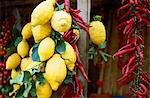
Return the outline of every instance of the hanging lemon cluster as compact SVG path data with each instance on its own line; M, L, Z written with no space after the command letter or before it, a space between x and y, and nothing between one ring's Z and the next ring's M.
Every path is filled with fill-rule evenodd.
M60 85L61 85L65 78L67 74L67 67L69 71L73 71L75 65L76 59L76 54L74 50L71 45L67 42L64 41L65 47L65 51L61 52L63 53L56 52L56 48L57 42L53 39L51 37L51 33L54 31L59 33L62 34L70 29L72 24L72 18L70 14L63 10L56 11L55 9L55 5L56 1L54 0L47 0L42 2L33 10L33 11L31 15L31 22L26 24L23 28L21 34L22 34L22 38L18 45L17 46L17 52L9 56L6 62L6 69L8 70L12 70L11 73L11 83L13 80L13 91L8 95L15 97L20 87L22 87L24 83L26 87L24 87L26 91L31 90L31 87L28 86L28 82L19 81L19 76L21 80L21 77L23 72L29 72L31 76L28 81L33 80L36 84L36 94L38 98L50 98L51 94L52 94L52 90L56 91ZM37 78L39 78L34 74L37 73L41 73L41 71L44 78L45 78L45 82L41 85ZM29 39L32 39L33 36L35 45L29 45ZM23 95L27 97L27 95L23 93ZM15 69L20 68L19 71Z

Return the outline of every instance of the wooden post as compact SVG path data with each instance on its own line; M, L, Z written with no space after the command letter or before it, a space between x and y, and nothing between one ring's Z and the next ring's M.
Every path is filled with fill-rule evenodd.
M81 60L84 65L84 68L87 74L88 74L88 36L86 32L82 31L81 30L80 40L78 42L78 46L80 54ZM84 21L89 22L90 20L90 8L91 4L90 0L78 0L77 4L77 8L82 11L81 12L80 14ZM87 97L87 88L88 90L87 81L81 76L83 75L79 74L79 79L82 81L83 87L84 96Z

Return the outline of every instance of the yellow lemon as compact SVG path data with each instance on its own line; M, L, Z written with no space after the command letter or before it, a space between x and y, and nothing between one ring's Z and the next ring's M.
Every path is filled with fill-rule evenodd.
M37 69L44 64L41 62L32 61L26 68L25 71L29 71L32 75L32 69Z
M8 58L6 62L6 68L7 70L14 69L20 64L21 58L17 53L15 53L10 56Z
M29 57L33 58L32 57L32 54L33 46L29 51Z
M52 30L50 24L48 23L43 25L39 25L37 26L32 28L33 36L36 43L38 43L45 38L45 37L50 36Z
M56 4L56 0L46 0L52 3L54 6Z
M40 58L40 61L45 61L49 59L54 53L55 49L55 42L49 37L46 38L40 42L38 49L38 53Z
M75 64L70 64L68 65L67 66L68 70L73 71L73 70L75 66Z
M15 92L16 91L20 88L20 85L18 84L13 84L13 88Z
M71 64L72 66L76 61L76 54L72 46L67 42L65 42L66 46L66 51L65 52L61 54L61 56L65 61L65 63L67 66ZM71 69L72 69L72 68L71 67Z
M50 20L52 16L54 11L54 7L52 3L48 1L44 1L40 3L33 11L31 15L31 25L33 26L42 25L46 23Z
M32 58L30 57L26 57L28 58L23 58L21 61L20 67L23 72L32 61Z
M65 78L67 73L66 66L64 61L60 56L59 54L55 54L51 59L49 59L46 65L45 73L45 77L46 79L50 84L52 88L52 90L56 91L61 83L63 82Z
M16 71L15 69L12 69L11 73L11 77L12 79L16 79L17 75L18 77L19 71Z
M45 81L44 85L40 85L39 82L36 82L36 90L37 98L50 98L50 97L52 94L52 90L49 83L46 81Z
M24 39L30 39L28 38L32 37L32 36L31 23L27 23L23 28L21 33L23 38Z
M28 55L29 50L29 46L27 41L23 39L18 45L17 48L17 53L23 58Z
M90 23L90 27L91 26L89 29L90 39L94 44L98 45L102 45L102 44L106 39L106 31L104 26L102 22L98 21L94 21Z
M54 13L51 20L51 25L54 30L60 32L65 32L71 28L72 20L72 18L70 14L66 12L61 10L62 11L58 11L54 12Z

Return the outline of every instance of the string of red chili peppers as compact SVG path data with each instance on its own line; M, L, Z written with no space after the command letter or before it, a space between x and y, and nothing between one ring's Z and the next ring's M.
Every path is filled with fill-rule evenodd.
M144 65L143 66L144 56L143 52L144 48L144 37L143 26L145 26L150 27L150 24L148 20L147 19L146 15L150 15L150 1L146 0L121 0L121 3L124 5L118 9L117 14L120 16L119 21L126 20L126 21L121 22L118 26L117 24L117 29L121 31L125 36L127 40L126 41L126 45L125 45L118 50L113 56L113 57L117 56L119 57L123 57L124 54L128 54L129 58L128 57L127 62L122 68L122 72L121 70L122 77L117 80L117 82L119 82L121 86L127 84L131 82L132 84L130 88L129 96L133 98L147 98L148 96L148 91L150 88L150 79L147 74L143 72L142 68ZM124 13L121 15L119 15L121 11L126 11L126 13Z
M73 34L73 29L75 28L71 28L71 29L65 32L63 36L64 40L71 44L76 54L77 60L75 64L75 66L74 71L76 72L77 70L78 69L86 80L88 81L86 82L90 82L90 81L87 76L84 70L84 67L81 61L79 56L79 52L77 47L76 44L77 36L74 32ZM71 26L76 27L82 29L88 33L89 32L88 30L89 26L88 23L85 22L79 14L80 12L80 10L76 9L72 9L70 6L70 0L64 0L64 9L66 12L71 14L73 21L73 25ZM74 74L76 75L73 77L71 77L72 83L76 84L74 85L68 84L66 89L63 95L62 94L62 98L70 97L71 98L79 98L81 96L83 98L84 98L83 93L83 89L82 84L78 77L78 74ZM73 87L74 86L76 87Z

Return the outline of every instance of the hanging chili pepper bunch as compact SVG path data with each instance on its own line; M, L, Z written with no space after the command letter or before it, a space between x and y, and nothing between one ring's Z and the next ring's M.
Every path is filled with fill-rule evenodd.
M148 92L150 85L150 79L146 73L142 70L144 59L144 52L143 54L144 48L144 28L142 27L146 26L149 27L150 25L149 20L148 22L147 16L150 15L150 2L147 0L121 0L122 6L118 9L117 14L119 15L119 19L118 20L122 22L118 25L117 24L117 29L119 29L124 35L126 40L126 44L119 49L113 56L113 57L117 56L122 58L123 56L123 55L127 54L129 56L127 60L125 65L121 67L122 71L121 72L122 76L116 81L120 83L120 85L124 85L129 83L131 82L132 84L130 88L129 96L133 98L147 98L148 96ZM120 13L124 11L126 12L120 15Z
M88 30L90 26L85 22L79 14L80 12L80 10L71 8L70 4L70 0L64 0L64 8L66 12L71 14L73 21L72 28L64 33L63 35L63 39L72 45L73 48L76 54L77 60L75 64L74 72L77 74L73 74L69 75L69 79L69 83L62 97L66 98L67 97L73 97L77 98L81 96L82 98L84 97L83 94L83 90L82 86L83 87L81 82L78 77L77 70L81 70L80 71L83 76L87 81L87 82L91 82L90 81L87 76L84 70L84 67L80 59L79 54L78 48L76 44L76 43L80 36L80 29L82 29L86 32L89 33L89 30ZM67 81L68 81L68 80L64 80Z
M12 33L11 29L15 21L14 16L10 17L12 18L8 17L4 20L6 21L2 21L0 35L0 98L3 98L5 94L6 94L8 89L7 89L6 85L7 86L9 85L9 81L8 78L10 75L10 71L5 70L5 61L7 53L7 47L8 43L12 40Z

